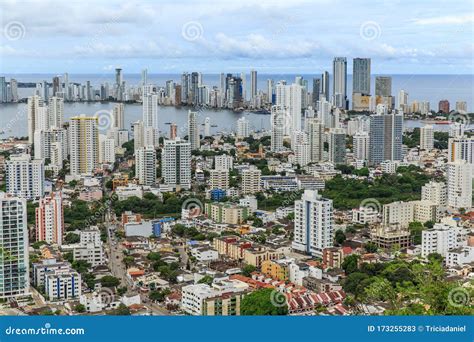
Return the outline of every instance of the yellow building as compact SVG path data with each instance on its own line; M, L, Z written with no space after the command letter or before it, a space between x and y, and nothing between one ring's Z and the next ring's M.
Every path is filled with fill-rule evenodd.
M249 214L249 209L246 207L239 206L235 204L225 203L205 203L205 212L207 216L217 223L234 224L236 225L244 222L247 218Z
M277 260L266 260L262 262L261 267L261 271L262 273L271 277L274 279L276 279L284 281L288 280L289 274L289 269L287 264L282 262L280 262Z

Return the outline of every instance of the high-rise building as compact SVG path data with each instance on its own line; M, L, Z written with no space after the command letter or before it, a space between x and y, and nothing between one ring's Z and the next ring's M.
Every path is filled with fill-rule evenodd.
M169 136L170 140L174 140L177 136L177 124L175 123L171 123L170 126L170 132Z
M294 239L292 245L292 249L311 255L321 257L324 249L333 246L334 229L333 226L333 205L332 200L324 198L318 194L316 190L305 190L301 200L295 201L294 235Z
M337 164L344 164L346 161L346 135L344 129L339 128L335 128L330 130L329 137L329 159L332 163Z
M434 130L432 125L427 125L425 126L420 128L420 149L425 150L432 150L434 147Z
M36 241L44 241L50 244L62 245L64 234L64 219L62 195L62 192L54 192L48 196L41 199L40 198L39 205L36 209Z
M6 191L8 194L29 200L37 199L43 197L44 193L44 165L43 161L38 159L32 160L30 154L21 154L19 155L12 155L9 160L6 161L5 166L6 187Z
M256 168L247 168L249 169L244 169L242 172L242 193L245 194L253 194L259 192L261 189L261 170L260 170Z
M113 127L120 129L124 129L125 128L124 123L124 104L122 103L117 103L113 108L113 113L112 111L113 119Z
M91 173L97 168L99 160L99 141L98 118L96 117L77 116L71 118L69 130L70 134L70 169L71 175L78 175Z
M146 146L138 149L135 153L135 157L136 177L138 178L139 184L144 185L150 186L156 184L156 152L154 146Z
M449 138L448 143L448 162L452 162L456 161L463 160L472 165L474 170L474 137L459 136Z
M313 83L312 96L311 100L313 108L316 108L317 104L320 99L321 85L321 79L319 78L313 78Z
M107 136L108 135L99 134L99 163L112 164L115 162L115 139Z
M158 122L158 114L159 94L147 94L143 96L143 123L145 127L152 127L157 130L159 129Z
M237 138L241 139L246 138L249 136L249 121L244 117L242 117L237 120Z
M369 157L369 134L366 132L357 132L353 137L353 148L354 158L357 160L367 161Z
M57 129L62 128L63 124L64 116L64 99L59 97L54 96L50 98L48 105L48 129L56 128Z
M440 101L439 102L439 107L438 111L442 113L447 114L450 112L450 104L448 100L442 100Z
M0 260L0 298L4 299L19 296L27 295L29 291L29 261L28 246L27 209L26 200L18 197L10 197L3 193L0 193L0 209L1 213L0 224L0 249L2 253Z
M371 58L353 58L353 81L352 104L352 109L358 111L368 111L370 107L370 93L371 89L370 85L371 73Z
M288 115L283 107L279 105L275 105L271 107L271 152L280 152L284 150L283 142L284 136L285 126L289 120L287 119Z
M409 96L408 92L402 89L402 90L399 91L398 100L398 108L399 110L405 112L403 113L408 113L409 111L408 96Z
M192 150L196 150L200 148L200 139L199 126L197 120L198 113L190 110L188 112L188 140L190 144Z
M330 98L329 95L329 73L330 72L326 71L321 75L321 87L320 94L321 92L320 101L322 96L328 102Z
M209 186L211 190L216 189L227 190L229 187L229 169L220 168L211 170L210 171Z
M402 160L402 144L403 122L403 114L377 114L370 116L369 151L369 161L370 165L377 165L384 161L388 160L393 161L398 160Z
M36 129L37 123L36 124L39 111L39 108L42 108L44 103L43 104L43 100L39 95L36 95L28 97L27 103L28 119L28 143L33 143L34 139L34 133Z
M375 79L375 94L376 98L375 99L376 105L382 104L388 107L386 108L393 109L394 107L394 97L392 97L392 78L388 76L377 76Z
M448 194L447 201L447 205L454 208L459 209L463 208L469 210L472 206L472 192L473 188L472 183L472 165L463 160L452 162L447 162L447 190Z
M441 206L446 206L447 200L447 188L445 182L439 182L431 181L422 186L421 191L421 201L428 201L436 205Z
M233 158L231 155L223 154L221 155L216 155L214 158L214 168L217 169L222 169L229 170L233 169Z
M204 136L207 137L211 135L210 131L211 127L211 122L209 117L206 117L204 121Z
M333 102L334 106L344 109L348 109L347 92L347 61L346 57L335 57L333 61Z
M276 87L276 105L281 106L287 110L289 115L290 121L289 125L285 125L285 129L284 134L287 135L294 131L301 130L302 108L302 88L299 84L295 83L288 85L282 82L279 82Z
M177 138L174 140L165 140L162 155L162 174L165 184L174 187L181 187L187 189L191 188L191 144Z
M323 160L324 142L323 143L324 128L323 124L319 120L315 118L311 118L306 120L306 131L308 136L308 140L310 152L310 162L319 162Z
M251 70L250 77L251 94L250 94L252 101L257 95L257 71L253 70Z
M353 58L353 93L359 93L367 95L370 95L371 91L370 83L371 75L371 58Z
M462 113L467 112L467 102L465 101L456 101L456 103L455 110Z

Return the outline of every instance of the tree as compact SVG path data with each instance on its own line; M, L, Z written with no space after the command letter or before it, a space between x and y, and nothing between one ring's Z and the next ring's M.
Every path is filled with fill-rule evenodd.
M365 249L367 253L376 253L378 249L377 245L373 242L368 242L364 245L364 249Z
M411 222L409 223L409 227L410 233L413 239L414 244L417 245L422 243L422 232L424 228L422 223L418 222L414 221L416 222Z
M346 236L342 230L338 229L335 233L335 238L334 236L335 241L338 245L342 245L346 239Z
M82 304L77 304L74 308L75 311L79 313L82 313L86 311L86 307Z
M118 278L108 275L106 275L100 279L100 282L103 287L114 287L119 285L120 284L120 280Z
M213 277L209 275L207 275L205 276L198 281L198 284L204 284L211 285L213 282Z
M358 270L358 264L359 256L355 254L352 254L345 258L341 266L342 268L345 272L348 275Z
M255 266L251 265L245 265L242 269L242 275L247 276L245 277L250 277L252 272L255 272L257 268Z
M280 293L273 289L267 288L265 289L260 289L253 292L244 297L241 304L241 315L286 315L288 312L288 307L286 303L286 298L283 298L284 294Z
M118 308L112 311L111 315L130 315L130 311L129 309L126 305L122 304L120 304Z
M67 234L64 239L67 245L68 244L74 244L79 242L80 240L80 236L77 234L71 232Z

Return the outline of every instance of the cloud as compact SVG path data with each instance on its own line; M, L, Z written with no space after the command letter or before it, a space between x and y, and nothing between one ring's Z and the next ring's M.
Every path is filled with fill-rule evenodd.
M471 14L461 15L444 16L427 18L413 19L413 22L418 25L454 25L463 24L474 23L474 13L469 13Z

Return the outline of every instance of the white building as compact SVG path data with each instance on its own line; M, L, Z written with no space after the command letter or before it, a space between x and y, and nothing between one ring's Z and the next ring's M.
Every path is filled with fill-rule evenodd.
M431 181L422 186L421 193L421 200L429 201L439 206L446 206L447 202L447 188L445 183L439 182Z
M430 254L437 253L445 257L449 250L461 247L467 245L467 235L468 231L462 227L457 227L439 223L434 225L434 227L430 229L422 231L422 257L426 257Z
M9 197L3 193L0 193L0 210L2 214L0 221L0 249L2 252L2 257L0 261L0 299L8 298L25 295L29 293L29 273L28 234L26 210L26 199L15 197Z
M199 149L200 145L200 139L199 126L197 121L198 113L190 110L188 112L188 142L190 143L191 149L192 150L194 150Z
M425 126L420 128L420 149L425 150L429 150L433 149L434 145L434 130L432 125L427 125Z
M271 152L280 152L284 150L283 141L284 140L285 126L290 125L289 115L284 107L280 106L272 106L271 109Z
M154 185L156 182L156 152L153 146L147 146L138 149L135 153L135 157L136 177L138 178L139 184L144 185Z
M114 105L112 114L113 116L113 128L117 128L118 130L122 130L125 128L124 123L124 104L122 103L118 103Z
M78 299L81 294L81 275L73 269L69 268L70 269L46 271L45 276L44 286L46 297L51 301L56 301L71 300Z
M43 197L44 193L44 164L42 160L31 160L31 156L28 154L22 154L18 155L12 155L5 163L6 192L12 195L24 198L30 200Z
M292 246L294 250L321 257L323 249L329 247L333 247L333 238L334 234L333 221L333 207L332 200L324 198L318 194L316 190L305 190L301 200L295 201L294 237Z
M354 158L357 160L367 161L369 156L369 134L366 132L357 132L353 137L353 148Z
M115 139L111 138L109 138L105 135L101 134L99 136L99 163L104 163L113 164L115 161Z
M447 205L454 208L458 209L462 208L469 209L472 207L472 165L463 160L456 161L447 163Z
M463 246L449 250L446 256L446 267L457 267L474 262L474 246Z
M233 158L231 155L223 154L221 155L216 155L214 158L214 168L217 169L222 169L229 170L233 169Z
M237 138L241 139L246 138L249 136L249 121L244 117L242 117L237 120Z
M96 227L91 227L88 229L82 230L79 232L80 238L80 242L76 244L64 245L60 248L66 252L72 252L73 256L73 260L83 260L88 262L93 267L104 264L106 260L102 242L100 236L100 230Z
M162 176L166 185L174 187L181 187L187 189L191 188L191 143L183 141L178 138L174 140L165 140L162 155Z

